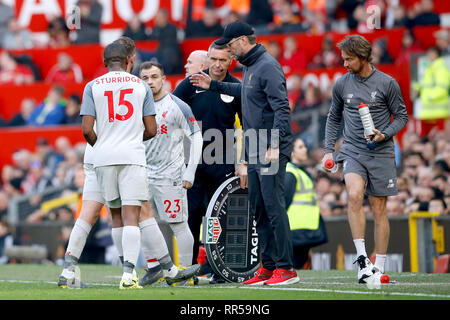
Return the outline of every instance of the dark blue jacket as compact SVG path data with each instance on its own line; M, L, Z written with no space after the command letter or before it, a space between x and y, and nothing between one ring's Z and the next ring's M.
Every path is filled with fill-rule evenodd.
M190 106L197 121L201 122L202 134L204 136L206 131L210 129L220 130L224 139L226 138L226 130L230 129L234 129L235 119L235 115L238 114L239 119L242 123L241 102L241 98L227 97L220 93L209 90L204 90L194 86L190 82L189 78L186 78L174 89L173 94L185 102ZM223 146L223 150L212 150L217 157L222 157L222 163L227 163L226 158L234 159L233 149L229 149L224 140ZM227 72L223 82L235 83L239 84L240 81ZM204 151L210 144L217 143L214 139L210 142L204 140L203 147ZM209 70L204 70L205 73L209 74ZM223 155L215 154L216 151ZM230 156L231 151L233 155Z
M35 126L58 125L62 123L65 117L65 103L60 102L49 112L44 117L43 122L37 122L37 120L41 114L44 110L46 101L44 101L34 109L29 118L27 124Z
M268 136L258 134L258 148L249 148L249 143L246 143L246 157L251 161L257 156L260 149L265 150L271 145L271 141L277 141L275 132L271 132L270 129L279 129L279 145L280 153L285 155L290 158L292 147L292 131L290 117L290 110L287 92L285 75L278 61L268 54L262 45L258 44L243 57L238 60L244 67L243 79L242 84L235 84L213 81L211 83L210 89L230 95L241 97L242 104L243 126L244 131L251 129L268 129ZM277 147L275 144L271 147Z

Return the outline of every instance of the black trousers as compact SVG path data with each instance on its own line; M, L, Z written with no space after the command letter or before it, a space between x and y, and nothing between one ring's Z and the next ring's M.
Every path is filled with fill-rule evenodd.
M202 217L205 215L208 204L218 187L226 180L234 175L235 169L234 165L222 164L215 164L211 165L201 165L196 169L195 180L192 188L187 190L188 204L188 214L189 212L188 223L194 238L193 259L193 264L196 264L199 248L200 240L200 227L202 223Z
M288 269L293 268L293 251L290 227L285 205L284 190L286 165L288 161L288 157L280 153L278 171L274 174L263 174L267 170L265 165L249 164L248 175L249 210L255 217L257 223L256 227L258 234L260 254L263 267L269 270L273 270L277 268Z
M294 246L293 249L293 267L296 269L302 269L305 263L308 261L309 257L310 246Z

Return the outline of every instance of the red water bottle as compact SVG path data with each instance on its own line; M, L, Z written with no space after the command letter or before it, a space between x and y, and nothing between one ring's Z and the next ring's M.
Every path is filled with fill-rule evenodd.
M337 172L339 168L338 164L333 161L333 159L329 159L325 161L325 168L329 170L332 174L333 173Z

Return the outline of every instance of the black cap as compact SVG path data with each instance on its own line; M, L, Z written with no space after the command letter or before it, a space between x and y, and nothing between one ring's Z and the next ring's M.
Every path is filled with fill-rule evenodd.
M238 20L227 25L224 30L222 38L219 39L215 41L215 44L220 45L224 45L230 42L233 38L237 38L241 36L246 36L255 34L254 33L254 31L252 27L248 24L244 22Z

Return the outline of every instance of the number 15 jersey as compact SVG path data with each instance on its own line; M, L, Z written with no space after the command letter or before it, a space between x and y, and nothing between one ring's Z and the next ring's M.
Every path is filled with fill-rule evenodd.
M147 84L137 77L124 71L112 71L88 83L84 90L80 115L88 115L96 117L96 124L97 140L93 149L93 161L94 167L114 165L139 165L146 166L145 147L143 141L143 135L144 129L143 116L155 115L155 111L152 92Z

